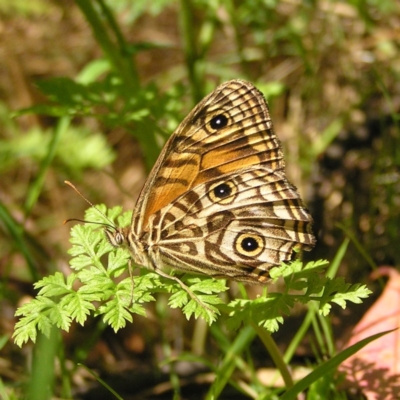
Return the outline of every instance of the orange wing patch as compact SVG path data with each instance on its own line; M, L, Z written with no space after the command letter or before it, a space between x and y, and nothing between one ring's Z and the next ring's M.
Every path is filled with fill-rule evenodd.
M275 136L269 115L267 103L261 93L250 84L242 81L230 81L220 86L194 108L171 136L151 173L138 201L136 212L139 213L139 229L146 229L149 217L195 186L218 176L243 169L253 165L266 164L270 169L284 168L283 158L279 143ZM211 123L212 118L222 114L228 123L220 129Z

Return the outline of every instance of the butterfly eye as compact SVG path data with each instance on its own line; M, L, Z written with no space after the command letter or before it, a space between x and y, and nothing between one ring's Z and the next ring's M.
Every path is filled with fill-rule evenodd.
M211 128L215 130L218 130L225 127L226 126L228 122L228 118L224 115L222 114L218 114L211 119L210 124Z
M242 234L238 235L235 241L235 246L237 251L240 255L249 256L253 256L251 257L257 256L263 251L264 247L264 241L263 237L257 234L247 232Z
M210 186L208 194L210 199L213 203L225 204L229 204L233 202L236 197L237 191L238 191L237 187L235 183L231 181L225 182L219 182L214 184Z
M111 245L115 247L118 247L122 245L124 241L124 235L122 232L118 231L113 231L106 229L105 231L106 237Z

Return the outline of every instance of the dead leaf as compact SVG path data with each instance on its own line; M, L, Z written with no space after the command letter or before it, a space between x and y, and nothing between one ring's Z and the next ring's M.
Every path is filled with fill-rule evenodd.
M365 395L368 400L385 400L400 399L400 329L400 284L400 273L393 268L384 266L374 272L374 278L388 275L389 279L382 294L355 327L348 342L344 347L348 347L373 334L395 329L394 331L370 343L344 362L339 368L339 372L344 373L346 386L361 392Z

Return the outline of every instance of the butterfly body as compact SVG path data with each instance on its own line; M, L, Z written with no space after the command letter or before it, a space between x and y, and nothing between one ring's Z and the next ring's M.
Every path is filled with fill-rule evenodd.
M179 126L167 142L140 195L133 215L131 227L126 230L108 231L107 235L113 244L124 244L129 248L135 263L158 271L168 266L185 272L206 274L218 278L227 278L250 283L266 283L269 278L269 270L283 261L290 261L295 249L309 249L313 247L315 239L311 231L312 217L304 206L296 188L287 181L281 146L274 132L266 101L260 92L249 82L234 80L221 85L197 105Z

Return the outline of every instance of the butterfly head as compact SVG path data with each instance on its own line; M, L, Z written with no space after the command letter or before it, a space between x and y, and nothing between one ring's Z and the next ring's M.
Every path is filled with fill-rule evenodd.
M122 246L127 243L127 235L124 229L118 228L113 226L109 226L105 228L105 233L106 237L110 244L114 247L118 247Z

